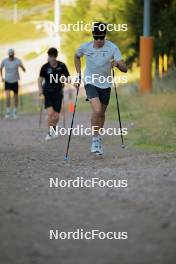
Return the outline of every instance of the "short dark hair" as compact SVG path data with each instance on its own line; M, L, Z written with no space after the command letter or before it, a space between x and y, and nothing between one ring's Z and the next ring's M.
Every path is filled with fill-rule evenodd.
M58 50L56 48L52 47L50 48L49 48L47 53L48 53L49 56L52 56L57 57L58 55Z
M106 23L100 22L94 22L93 27L92 34L95 35L106 35L107 26Z

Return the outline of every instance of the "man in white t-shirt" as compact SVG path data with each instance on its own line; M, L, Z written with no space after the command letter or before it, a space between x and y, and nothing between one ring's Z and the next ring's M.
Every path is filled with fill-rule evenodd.
M122 58L119 48L114 44L111 41L105 40L106 32L106 24L99 22L95 22L93 28L92 34L93 36L93 41L85 43L80 46L76 52L74 62L75 60L75 66L77 73L79 76L79 82L81 79L81 57L84 56L86 57L86 67L84 76L85 90L93 112L91 119L91 127L97 127L97 130L93 136L91 148L91 152L99 155L103 154L102 142L99 133L99 129L104 126L105 116L105 112L107 108L109 102L112 83L112 78L108 78L111 76L111 67L117 67L121 71L126 73L127 69L126 65Z
M2 81L5 82L6 102L6 118L9 118L11 113L10 110L10 91L13 91L14 95L14 108L12 112L12 116L14 119L17 118L17 114L18 98L18 81L20 80L19 71L19 66L24 72L26 71L20 59L19 59L15 57L15 53L13 49L9 49L8 54L8 58L6 58L1 62L1 66L0 69ZM5 70L5 79L3 76L3 67Z

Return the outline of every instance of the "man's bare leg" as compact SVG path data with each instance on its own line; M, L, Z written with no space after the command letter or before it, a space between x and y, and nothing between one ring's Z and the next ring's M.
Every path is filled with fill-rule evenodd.
M53 134L55 133L50 132L50 127L56 128L54 127L56 127L59 120L59 113L54 110L53 107L49 107L48 109L47 107L48 119L47 121L48 125L48 132L49 130L47 137L46 135L46 140L49 140L57 137L57 135Z
M18 104L18 94L14 93L14 108L16 108L17 110Z
M14 105L13 114L13 118L16 119L17 118L17 114L18 100L18 94L16 93L14 93Z
M7 90L5 91L6 95L6 107L9 108L10 108L10 90Z
M99 135L98 134L99 129L103 127L104 126L105 118L105 112L107 108L107 106L101 103L99 99L100 98L93 98L89 100L92 108L92 112L91 123L92 128L94 126L98 127L97 128L95 132L95 135Z
M54 126L58 126L57 125L59 121L60 114L58 112L54 111L54 115L53 119L54 117L53 123L54 121Z
M55 112L53 108L54 107L49 107L48 109L47 107L48 121L48 128L50 128L50 126L56 126L59 120L59 113Z
M6 96L6 117L10 117L10 90L6 90L5 92Z
M92 140L91 152L94 153L96 153L100 155L103 154L102 144L101 143L101 139L99 136L99 129L102 128L103 128L105 120L105 113L107 106L102 104L99 99L100 98L93 98L89 100L92 108L93 114L92 112L91 122L91 126L96 128L92 130L94 133Z

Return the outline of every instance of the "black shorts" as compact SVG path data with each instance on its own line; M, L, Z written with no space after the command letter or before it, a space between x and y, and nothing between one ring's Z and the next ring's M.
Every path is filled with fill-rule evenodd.
M104 88L106 89L99 88L91 84L86 84L85 87L87 98L90 99L98 97L101 103L105 105L108 105L109 103L110 98L111 88Z
M9 90L15 92L13 93L18 95L18 82L10 83L5 81L5 90Z
M62 105L63 93L61 92L44 92L45 102L45 108L53 107L54 111L58 112L59 113L60 113Z

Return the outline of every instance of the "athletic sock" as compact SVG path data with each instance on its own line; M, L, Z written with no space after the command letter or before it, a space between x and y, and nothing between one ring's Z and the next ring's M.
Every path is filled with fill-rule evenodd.
M17 113L17 109L15 107L13 110L13 114L16 114Z

